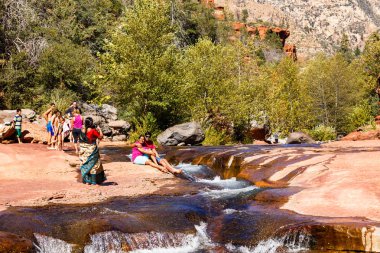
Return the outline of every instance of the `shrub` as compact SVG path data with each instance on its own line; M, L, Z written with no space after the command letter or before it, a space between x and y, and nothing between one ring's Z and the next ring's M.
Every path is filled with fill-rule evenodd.
M347 122L345 128L344 126L344 131L351 132L355 130L359 127L360 127L368 125L373 125L374 123L374 118L372 115L372 108L370 104L368 103L363 103L357 106L356 106L352 109L351 113L348 114L346 122Z
M131 143L137 140L139 136L144 134L149 131L152 135L150 139L156 143L156 139L159 133L159 129L156 120L153 115L153 114L149 112L145 116L138 118L134 118L132 121L133 126L133 130L129 133L129 142Z
M231 138L230 137L226 132L225 130L219 131L214 128L214 127L211 126L207 128L205 132L205 139L202 143L203 145L210 146L223 145L227 144L231 142Z
M71 105L73 101L77 101L78 97L77 93L74 92L69 90L55 89L49 93L42 97L42 105L40 108L40 113L42 113L46 111L50 107L50 103L54 102L59 110L63 112Z
M332 140L336 139L337 134L335 129L334 128L330 126L326 126L321 124L315 127L311 130L307 131L310 136L315 140L320 141L325 141Z

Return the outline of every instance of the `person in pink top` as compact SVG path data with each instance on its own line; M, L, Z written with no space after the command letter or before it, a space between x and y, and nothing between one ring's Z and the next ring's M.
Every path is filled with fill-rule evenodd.
M166 159L160 157L153 142L150 138L151 138L151 134L150 132L146 132L145 135L145 142L143 143L143 147L148 149L149 150L150 150L155 154L152 156L152 160L157 163L163 166L165 169L174 174L177 174L182 173L182 170L174 168Z
M73 114L74 117L73 118L71 123L73 138L74 136L74 145L76 153L78 153L79 147L79 137L80 137L83 125L83 119L81 115L80 116L80 112L78 109L74 109Z
M132 162L135 164L144 165L148 165L158 169L163 172L167 172L167 171L164 167L153 162L149 157L150 155L154 155L154 151L147 149L143 147L143 143L145 142L145 139L143 135L140 135L138 141L135 142L132 146L133 146L132 151Z

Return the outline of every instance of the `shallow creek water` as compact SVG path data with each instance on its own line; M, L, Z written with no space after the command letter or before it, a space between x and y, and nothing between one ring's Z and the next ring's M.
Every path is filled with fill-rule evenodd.
M220 170L203 165L192 165L189 160L193 151L187 152L183 150L181 154L185 159L171 155L167 156L173 161L185 160L176 166L183 169L187 178L197 187L198 191L179 196L163 195L142 196L137 198L115 198L103 203L87 205L55 205L32 208L12 207L0 214L0 231L7 231L33 240L36 253L69 253L73 252L96 253L145 252L239 252L243 253L310 252L336 252L320 250L318 237L328 241L328 235L316 237L312 232L322 226L315 217L308 217L278 209L278 203L259 201L254 197L264 190L246 181L231 177L227 177ZM104 154L116 150L103 150Z

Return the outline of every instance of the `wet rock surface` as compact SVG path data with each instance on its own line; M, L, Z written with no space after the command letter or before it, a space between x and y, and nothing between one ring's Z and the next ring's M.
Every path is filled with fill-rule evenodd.
M184 171L188 180L175 180L170 183L160 183L164 178L157 177L148 179L149 184L159 186L148 194L137 196L125 195L113 198L97 197L103 202L69 205L60 200L73 197L70 192L50 194L46 200L55 203L42 207L9 207L0 212L0 230L15 234L34 242L37 247L48 249L70 249L62 252L127 252L131 250L150 250L142 252L157 252L170 249L174 252L311 252L380 252L379 223L376 218L376 201L366 191L377 192L375 176L377 172L369 159L380 151L376 143L351 143L345 142L326 145L298 145L260 146L254 145L223 147L182 147L163 150L168 158ZM108 146L102 152L106 170L114 179L118 169L108 166L128 159L116 161L125 148ZM88 188L89 196L98 193L110 197L106 188L95 190ZM355 198L361 199L360 210L343 204L348 201L358 203ZM348 156L357 162L360 157L366 162L341 164ZM360 178L356 166L365 166L367 175ZM342 202L341 194L344 189L346 201ZM140 167L135 170L136 175L141 175ZM298 214L288 210L295 210L308 215ZM119 185L133 181L117 181ZM363 191L363 195L357 195L358 191ZM293 203L306 204L302 207ZM298 195L306 192L307 196ZM365 185L360 184L365 179ZM311 209L301 209L306 206ZM373 206L367 204L371 201Z
M32 253L33 251L33 245L32 241L12 233L4 232L0 231L0 253Z

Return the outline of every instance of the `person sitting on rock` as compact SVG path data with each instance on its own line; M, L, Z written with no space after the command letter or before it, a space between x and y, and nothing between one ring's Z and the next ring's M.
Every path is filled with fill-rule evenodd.
M16 131L16 135L18 140L18 143L21 144L21 137L22 131L21 133L22 125L22 120L21 109L18 108L16 111L16 116L15 114L14 119L12 123L12 127L14 127Z
M145 142L143 143L143 147L148 149L152 151L154 154L154 155L151 159L155 162L161 165L170 172L174 174L181 173L182 173L182 170L174 168L166 159L160 157L153 142L150 138L151 138L151 134L150 132L146 132L145 135Z
M148 165L155 168L160 170L161 171L166 173L168 172L164 167L157 164L152 161L149 157L150 155L154 155L154 152L148 149L143 147L143 144L145 141L144 135L140 135L138 140L132 145L132 162L135 164L144 165Z

